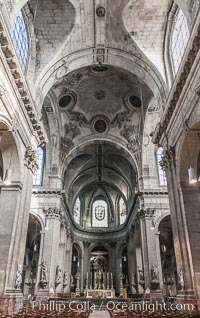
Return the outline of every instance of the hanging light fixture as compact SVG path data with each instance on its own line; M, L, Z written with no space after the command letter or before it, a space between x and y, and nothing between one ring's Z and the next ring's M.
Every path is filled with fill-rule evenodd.
M197 183L197 179L194 168L190 166L189 170L188 168L189 182L190 184L194 184Z
M8 186L9 185L11 185L12 179L12 170L10 167L6 169L5 174L5 175L3 183Z
M151 225L150 229L153 230L155 229L155 224L153 218L151 221Z
M9 168L6 169L3 183L7 186L11 185L12 179L12 173L11 164L13 153L13 147L12 145L11 158L10 156Z

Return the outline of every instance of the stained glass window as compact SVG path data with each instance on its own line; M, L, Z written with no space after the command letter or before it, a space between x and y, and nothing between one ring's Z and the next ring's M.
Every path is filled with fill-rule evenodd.
M80 224L80 217L81 203L79 197L78 197L75 202L73 211L74 219L77 224Z
M12 35L13 43L15 47L17 55L21 64L23 71L27 70L26 69L29 53L29 49L28 36L27 29L24 20L23 16L22 11L20 11L15 20Z
M189 36L189 31L186 18L184 14L181 9L179 9L175 18L174 23L172 34L171 43L171 47L172 63L175 75L177 72L179 67L186 48L188 42Z
M159 180L160 186L167 186L167 183L165 171L161 168L160 163L160 162L162 159L163 148L161 146L159 149L158 147L157 154L157 162L158 166Z
M38 164L39 168L38 169L35 173L33 180L33 185L36 186L41 186L42 184L43 177L44 165L44 149L42 148L38 148L37 152L38 158Z
M127 213L126 209L126 205L122 197L121 197L119 201L119 213L120 225L124 223L126 219Z
M92 227L108 227L108 206L106 201L104 200L95 200L92 207Z

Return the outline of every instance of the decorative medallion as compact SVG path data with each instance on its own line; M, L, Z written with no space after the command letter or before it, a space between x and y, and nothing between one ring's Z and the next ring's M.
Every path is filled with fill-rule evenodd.
M60 97L59 102L59 107L62 109L64 109L68 107L73 107L75 105L77 98L76 94L74 92L70 91L68 92L67 92L62 96Z
M106 132L107 128L107 124L105 120L103 119L98 119L94 122L93 127L96 133L102 133Z
M96 207L95 210L95 216L98 221L100 221L104 220L105 216L105 207L104 207L100 205Z
M98 100L103 100L105 97L105 92L102 90L98 90L100 91L95 91L94 93L94 97Z
M106 12L105 8L102 6L98 6L96 10L96 15L100 18L104 17Z
M140 109L142 105L141 100L140 98L136 96L131 94L131 95L126 96L126 103L131 107L136 109Z

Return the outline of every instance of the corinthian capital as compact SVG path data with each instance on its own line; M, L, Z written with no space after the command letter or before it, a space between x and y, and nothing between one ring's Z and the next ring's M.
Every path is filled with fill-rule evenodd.
M55 207L51 207L47 208L43 208L43 213L45 214L46 218L60 219L58 220L60 220L62 216L62 213L61 208Z
M28 146L26 149L25 154L25 164L27 167L27 168L31 170L33 174L34 174L39 167L38 162L38 157L37 153L32 146Z
M174 147L171 146L163 153L161 161L159 163L162 169L165 171L172 166L172 164L175 158L175 151Z

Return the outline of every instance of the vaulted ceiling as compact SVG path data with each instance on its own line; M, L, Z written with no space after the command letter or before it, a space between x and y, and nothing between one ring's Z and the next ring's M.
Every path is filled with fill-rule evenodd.
M34 60L36 64L31 66L31 71L28 75L28 79L38 104L41 104L49 90L55 83L59 79L81 66L85 66L101 62L106 64L118 66L129 70L134 74L144 79L151 89L156 97L160 94L164 101L165 90L166 92L163 55L164 36L167 22L167 15L173 2L172 0L153 1L145 0L104 0L100 1L94 0L86 0L82 1L74 0L64 0L60 1L46 0L29 0L26 6L26 12L29 16L31 44L31 64ZM13 21L14 15L26 2L26 0L16 2L13 6L11 18Z

